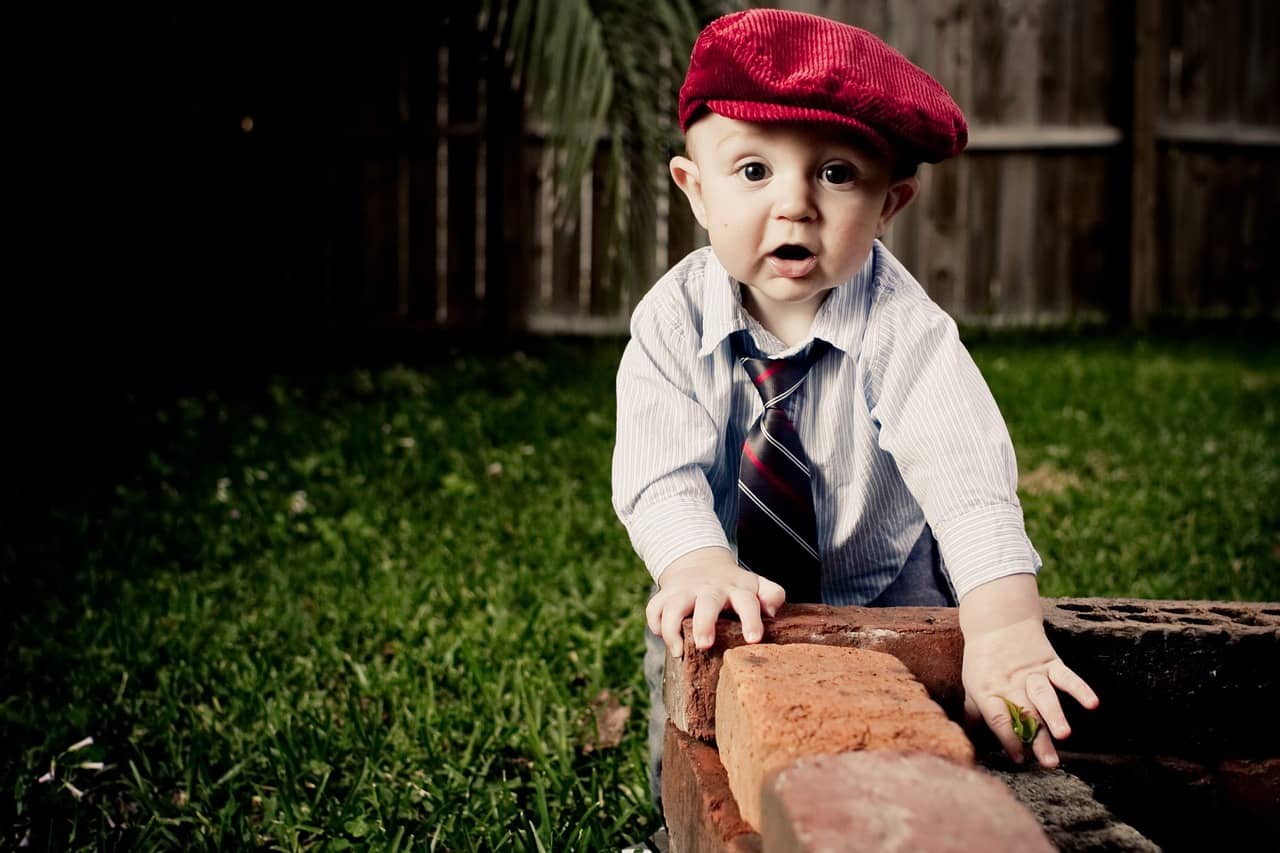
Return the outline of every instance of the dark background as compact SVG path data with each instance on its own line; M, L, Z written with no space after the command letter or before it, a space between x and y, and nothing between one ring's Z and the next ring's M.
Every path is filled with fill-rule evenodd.
M127 470L145 446L150 401L179 393L256 388L272 372L315 373L347 366L436 359L476 337L466 333L392 335L365 322L360 290L333 286L347 274L334 240L358 229L358 183L349 175L350 152L395 105L386 103L403 56L434 45L448 19L443 12L285 13L212 6L160 15L44 12L17 20L9 33L10 134L15 145L10 164L16 187L3 332L12 529L39 522L53 502L85 498Z

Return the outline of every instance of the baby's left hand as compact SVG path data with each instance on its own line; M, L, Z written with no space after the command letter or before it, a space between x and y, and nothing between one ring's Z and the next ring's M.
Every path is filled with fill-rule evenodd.
M1088 709L1097 708L1099 701L1093 690L1059 658L1046 637L1039 613L1034 617L979 631L965 632L962 679L966 693L965 712L971 723L983 718L1013 761L1020 763L1023 757L1023 744L1014 731L1006 700L1028 711L1043 723L1032 742L1032 751L1042 767L1058 767L1059 759L1052 740L1069 736L1070 729L1055 689L1063 690Z

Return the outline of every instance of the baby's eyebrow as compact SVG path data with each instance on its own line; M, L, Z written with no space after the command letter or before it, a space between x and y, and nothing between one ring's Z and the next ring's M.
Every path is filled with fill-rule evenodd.
M730 133L726 136L720 139L716 144L715 149L717 152L729 143L744 139L750 141L751 134L741 130L737 130Z

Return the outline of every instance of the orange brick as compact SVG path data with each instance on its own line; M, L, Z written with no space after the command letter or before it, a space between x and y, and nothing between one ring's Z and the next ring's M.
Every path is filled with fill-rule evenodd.
M966 853L970 851L1020 851L1049 853L1055 850L1031 812L1018 802L1005 786L987 774L930 755L880 751L804 757L769 775L763 791L762 838L766 852L806 853L852 851L918 851Z
M760 827L760 788L766 775L802 756L862 750L924 751L964 764L973 764L974 748L958 725L952 723L898 658L880 652L805 644L744 646L725 651L716 696L716 738L722 762L741 813L750 825Z
M666 727L662 781L664 816L673 853L761 853L760 835L742 819L715 748L685 735L669 722Z

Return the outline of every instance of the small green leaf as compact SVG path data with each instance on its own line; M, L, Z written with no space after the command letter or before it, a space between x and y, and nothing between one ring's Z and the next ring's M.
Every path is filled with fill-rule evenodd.
M1031 743L1034 739L1039 727L1039 721L1027 710L1017 705L1004 697L1000 697L1005 702L1010 715L1013 731L1023 743Z

